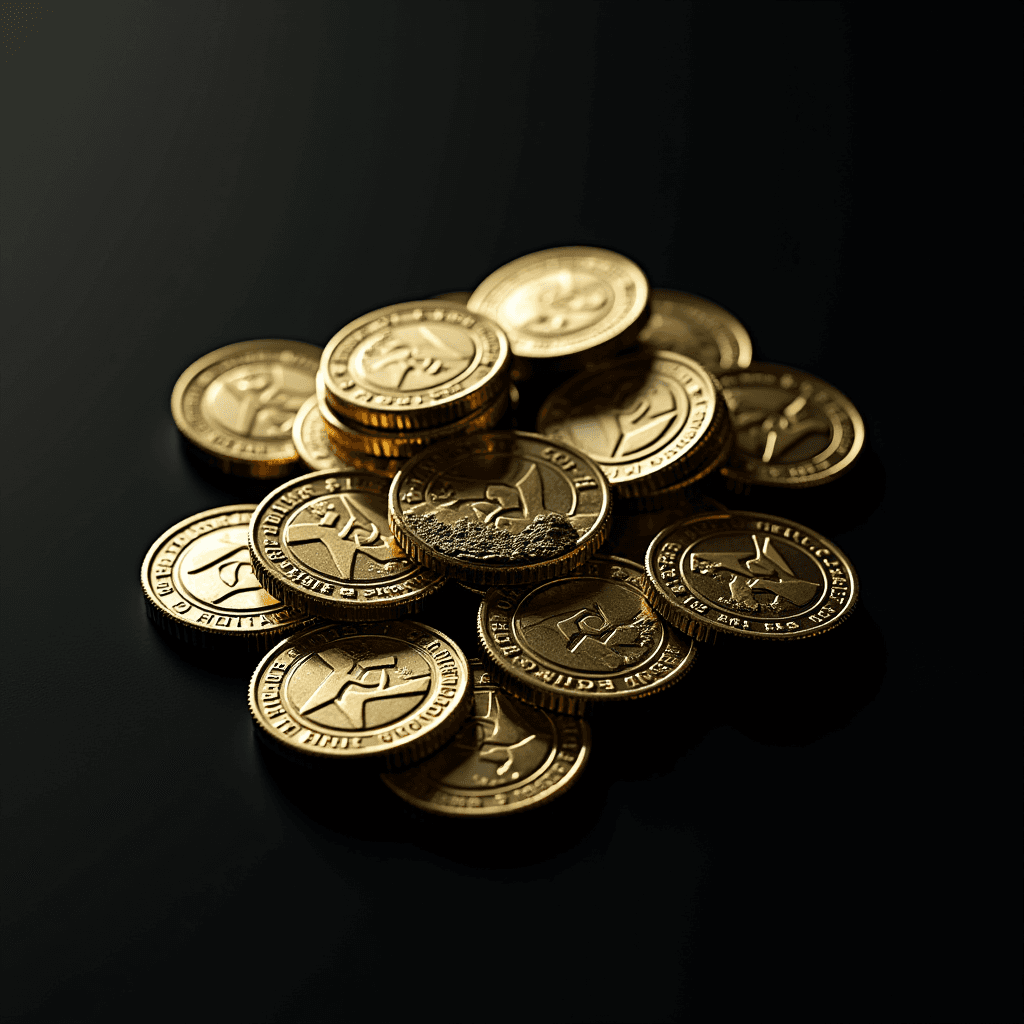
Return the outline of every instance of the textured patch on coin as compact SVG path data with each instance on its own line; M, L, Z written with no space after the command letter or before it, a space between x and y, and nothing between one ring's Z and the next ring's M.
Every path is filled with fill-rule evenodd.
M534 585L489 591L482 601L477 621L481 645L498 684L530 702L560 712L579 714L589 705L646 697L669 688L688 672L697 656L694 642L664 621L654 612L643 593L645 574L641 565L614 556L596 556L568 577Z
M151 546L142 563L141 581L150 620L181 641L205 647L236 644L251 650L266 650L283 636L309 625L309 616L287 607L263 588L253 572L248 547L248 526L256 505L240 504L216 508L191 516L165 531Z
M453 736L469 712L470 681L468 663L459 646L438 630L409 620L383 623L332 623L303 631L272 649L255 670L249 688L249 705L254 721L264 734L291 751L344 762L383 758L389 768L400 768L430 754Z
M411 614L446 581L443 576L408 559L395 543L387 520L387 480L368 474L347 474L322 471L291 480L270 493L257 507L249 527L248 543L255 573L265 589L295 609L337 620L379 620Z
M847 618L858 598L858 580L851 563L838 548L815 531L786 519L752 512L732 511L691 517L661 531L651 543L646 556L646 593L655 609L676 626L701 640L721 632L740 636L773 639L797 639L824 633Z
M483 817L513 813L544 804L563 793L576 781L590 753L590 730L586 722L572 716L555 714L520 701L495 685L481 662L471 659L472 689L472 712L453 740L428 758L405 771L381 775L385 784L402 799L424 810L448 816Z
M646 318L648 291L647 279L636 263L617 253L594 247L576 246L550 249L525 255L495 270L472 292L468 308L488 315L502 325L508 333L513 353L520 357L549 359L576 356L609 342L624 345L633 341Z
M849 470L862 450L865 433L862 418L850 400L833 386L802 370L757 362L745 370L724 375L721 380L733 423L734 441L732 455L721 471L736 490L753 485L793 488L813 486L829 482Z
M301 461L311 470L330 470L336 472L357 472L358 468L344 462L332 449L329 442L323 418L320 413L316 395L312 395L305 401L296 414L292 429L292 439Z
M322 349L297 341L265 339L235 343L218 349L195 361L181 374L172 391L171 410L176 426L200 457L228 474L269 479L290 475L300 461L291 435L296 412L313 392Z
M571 571L598 548L606 536L610 525L611 491L597 464L575 449L540 435L510 431L479 434L434 445L410 459L394 478L389 495L388 516L395 540L412 558L437 571L476 585L514 583L551 578Z
M510 367L509 341L503 329L481 313L470 313L464 304L442 300L400 303L366 314L341 329L324 348L321 368L327 404L345 421L383 430L421 430L458 420L491 403L503 391L507 392Z
M693 295L668 289L653 289L650 298L650 316L638 339L659 349L672 351L695 359L715 374L749 366L752 356L752 346L748 332L731 313L709 300Z

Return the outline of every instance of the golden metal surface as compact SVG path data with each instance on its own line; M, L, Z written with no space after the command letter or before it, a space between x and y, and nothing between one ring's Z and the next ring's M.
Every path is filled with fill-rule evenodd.
M314 394L305 401L296 414L292 429L292 439L300 459L311 471L328 470L336 472L357 472L359 468L346 463L331 449L324 421L319 410L317 396Z
M341 418L353 424L388 431L417 431L463 419L507 391L510 368L510 349L505 331L485 315L469 312L464 304L441 300L400 303L368 313L339 330L325 348L320 366L326 402Z
M676 626L698 639L713 638L718 631L740 636L779 640L804 638L828 631L848 617L858 599L858 577L846 556L817 532L789 520L753 512L732 511L694 516L666 528L651 541L645 560L646 573L645 592L655 609Z
M521 357L547 359L576 356L609 342L620 348L634 341L646 316L648 289L647 279L636 263L617 253L594 247L574 246L550 249L525 255L495 270L473 292L468 303L469 309L489 315L507 330L513 353Z
M796 488L820 485L835 479L850 469L863 448L865 432L862 419L852 402L835 387L804 371L774 364L754 363L746 370L723 376L722 383L733 424L735 438L732 455L721 471L733 484Z
M615 556L595 556L570 576L533 585L488 591L479 608L478 627L481 647L499 685L534 704L560 712L580 715L588 705L635 699L663 691L684 677L697 657L695 643L658 617L643 594L644 572L642 565Z
M342 762L382 758L389 769L401 768L435 751L454 735L470 710L470 676L465 655L451 639L429 626L405 620L375 624L357 623L320 625L291 637L269 652L254 672L249 688L249 710L263 734L290 751Z
M239 504L215 508L189 517L164 532L149 549L142 563L141 581L150 620L177 639L203 647L237 645L249 650L265 650L286 635L311 624L308 616L289 608L262 588L253 571L247 541L249 523L256 505Z
M540 435L511 431L478 434L433 445L409 460L393 479L388 500L388 517L396 542L408 555L432 569L471 584L516 584L565 574L586 560L604 541L610 525L611 489L596 463L576 449Z
M423 810L455 817L486 817L513 813L541 805L566 792L579 776L590 753L590 731L587 723L572 716L555 714L517 700L496 686L481 662L471 659L472 689L470 715L453 740L421 763L401 772L382 774L381 779L398 796Z
M293 480L276 488L260 503L252 517L247 538L254 571L266 590L293 608L330 619L368 621L392 618L412 614L446 582L443 576L409 560L396 545L388 525L387 504L388 480L368 474L342 474L321 470Z
M265 339L235 343L218 349L195 361L181 374L172 391L171 410L176 425L199 457L226 473L269 480L289 475L300 461L291 435L295 413L314 391L314 381L322 350L315 346L295 341Z
M731 313L714 303L699 296L667 289L653 289L650 298L650 317L640 334L639 340L660 349L673 351L695 359L715 374L749 366L752 356L752 346L748 332Z

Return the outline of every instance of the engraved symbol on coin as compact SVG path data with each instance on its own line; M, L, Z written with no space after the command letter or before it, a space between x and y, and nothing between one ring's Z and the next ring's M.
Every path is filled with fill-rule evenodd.
M800 442L812 435L821 435L824 443L816 438L812 442L813 454L827 445L832 435L832 426L827 419L809 410L806 396L800 395L790 401L786 395L781 396L753 391L747 393L731 391L726 396L733 419L736 446L765 463L784 458ZM778 409L779 402L787 402L784 408ZM800 458L804 453L793 452L793 456Z
M263 365L235 367L217 378L204 393L202 401L203 411L208 417L239 436L264 439L289 437L296 413L311 393L313 382L312 375L299 369L268 363Z
M543 277L528 284L512 295L502 308L500 320L520 330L543 336L554 336L571 333L594 325L607 314L615 297L609 285L593 274L565 269Z
M428 326L422 324L411 327L404 326L376 336L356 352L353 362L356 369L386 387L396 390L413 391L446 383L467 369L474 359L474 346L465 331L440 324Z
M182 573L187 590L195 597L208 603L234 611L252 610L279 604L263 588L253 572L247 544L247 530L244 526L220 531L217 536L206 537L194 543L183 561Z
M514 781L532 772L545 760L550 744L550 736L539 737L535 728L532 732L513 706L514 700L491 688L478 688L474 694L474 712L451 745L458 751L458 762L441 775L452 785L495 786L503 782Z
M612 601L618 607L603 607L598 601L584 607L565 618L563 611L550 616L524 616L522 623L524 636L532 636L531 632L536 626L543 630L556 630L564 639L566 651L576 655L586 664L595 663L609 671L640 661L660 633L658 626L643 610L637 611L631 604L623 606L617 599L621 595L612 591Z

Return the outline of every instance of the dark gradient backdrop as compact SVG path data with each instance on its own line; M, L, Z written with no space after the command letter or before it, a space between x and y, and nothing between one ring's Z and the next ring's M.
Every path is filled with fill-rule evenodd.
M1014 86L1020 8L996 7L947 36L834 4L136 2L51 4L8 58L4 96L4 486L5 1010L10 1020L286 1021L1012 1020L1019 1011L1016 771L1019 669L988 648L977 672L946 572L959 560L923 526L921 491L951 458L970 466L956 433L907 411L928 378L921 359L958 337L960 355L985 342L934 312L948 297L947 230L992 213L988 178L967 200L951 161L968 149L992 169L1015 159L1016 120L990 131L976 114ZM865 413L870 451L845 491L808 497L804 517L844 547L862 574L863 606L850 627L792 653L706 654L686 688L597 729L594 760L576 791L539 814L481 826L420 820L382 791L309 781L271 765L255 750L244 700L248 664L228 671L186 659L146 625L137 568L153 537L180 518L244 494L184 461L167 397L181 368L216 345L276 335L323 344L344 322L374 306L472 286L496 266L526 251L574 242L610 247L638 260L654 283L718 299L750 328L758 357L808 368L843 388ZM961 57L981 45L987 57L967 76ZM970 373L945 371L946 394Z

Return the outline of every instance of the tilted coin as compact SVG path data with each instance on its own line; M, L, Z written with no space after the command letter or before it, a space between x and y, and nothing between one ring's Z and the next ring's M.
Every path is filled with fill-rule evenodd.
M342 761L363 761L382 757L388 768L400 768L430 754L454 735L470 710L470 677L465 655L453 641L432 627L406 620L381 623L334 623L308 629L279 644L266 655L253 674L249 689L249 707L257 727L287 750Z
M543 804L566 791L577 779L590 753L590 731L587 723L575 717L551 713L518 700L493 684L489 673L479 661L471 660L472 686L472 712L453 740L428 758L409 769L380 776L387 786L403 799L423 810L456 817L480 817L509 814Z
M851 613L858 596L858 578L846 556L817 532L786 519L752 512L731 511L696 516L666 528L652 540L646 556L646 593L655 609L665 618L697 639L713 638L718 632L771 639L798 639L822 633L841 623Z
M267 479L288 476L300 462L292 437L292 427L296 412L313 392L322 349L302 342L270 339L235 343L216 350L191 364L180 376L171 395L171 409L175 424L199 457L229 474Z
M301 460L311 470L331 470L335 472L350 472L357 471L357 467L347 464L335 454L330 445L323 419L320 413L315 393L305 401L296 414L292 429L292 439Z
M509 431L478 434L433 445L410 459L395 476L389 493L388 518L396 541L409 556L439 572L472 584L501 584L546 579L572 571L601 545L610 527L611 488L596 464L587 456L565 444L534 434Z
M667 289L653 289L650 298L650 317L638 340L660 349L673 351L694 358L714 373L748 367L752 357L752 346L748 332L732 314L711 301L698 296Z
M645 275L634 262L615 252L583 245L542 250L519 258L495 270L473 292L468 303L470 309L489 315L506 329L515 356L545 359L574 357L610 342L622 347L633 342L647 316L648 286Z
M570 576L533 585L489 591L481 603L478 620L481 647L499 685L530 702L559 712L581 714L586 706L645 697L669 688L689 671L697 655L693 641L662 620L651 607L642 590L645 577L642 565L615 556L595 556Z
M862 418L850 400L836 388L803 370L757 362L745 370L723 375L721 382L733 422L734 438L733 453L721 472L734 485L801 488L830 482L849 470L862 450L865 433Z
M445 583L444 576L408 559L396 545L388 525L387 500L388 481L369 474L318 472L294 479L276 488L257 507L249 527L248 542L254 571L266 590L295 609L331 619L371 621L413 614L425 600Z
M433 299L448 301L458 303L464 305L468 302L471 292L467 291L453 291L455 292L444 293L434 296Z
M696 360L674 353L648 349L604 362L569 379L548 397L538 415L538 432L580 448L599 464L617 496L626 497L664 488L678 482L694 480L694 466L707 463L707 448L712 441L719 452L724 443L728 419L716 380Z
M442 300L400 303L366 314L339 330L324 349L321 366L327 405L348 422L382 430L421 430L461 419L493 401L503 391L507 392L510 367L509 341L503 329L481 313L470 313L464 304Z
M248 526L256 505L240 504L216 508L191 516L167 530L151 546L142 563L141 580L150 620L179 640L202 646L237 644L251 650L264 650L278 642L280 638L309 624L309 617L288 607L265 591L253 573L248 546Z

